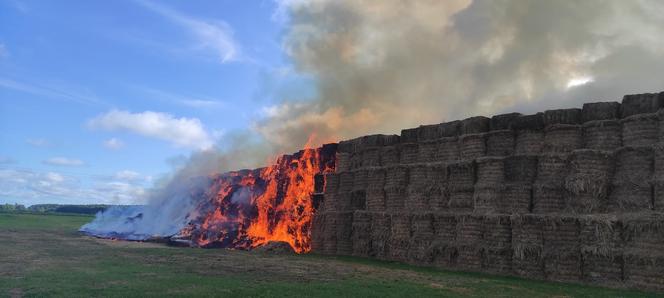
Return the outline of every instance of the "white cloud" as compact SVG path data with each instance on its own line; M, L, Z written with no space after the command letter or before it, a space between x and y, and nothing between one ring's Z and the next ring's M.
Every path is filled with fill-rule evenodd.
M80 204L138 204L144 202L146 194L144 181L115 180L114 177L100 178L89 181L89 179L79 179L73 175L68 175L56 172L40 172L27 169L0 169L0 203L17 203L29 205L43 203Z
M47 147L51 145L51 143L47 140L42 138L38 138L34 139L30 138L31 139L27 139L26 142L31 145L37 147Z
M115 110L111 110L92 119L88 122L88 126L94 129L101 129L111 131L129 131L137 134L170 142L177 146L201 149L202 150L210 148L213 144L213 139L208 133L199 119L195 118L176 118L170 114L157 112L147 111L140 113L132 113L127 111Z
M240 47L233 37L233 33L229 25L223 21L217 20L213 22L201 20L181 13L170 8L147 0L139 0L138 2L150 10L159 14L168 19L172 22L184 27L196 37L198 42L197 47L203 48L207 48L214 51L222 63L233 61L238 59L240 55Z
M85 164L82 160L63 157L54 157L43 161L44 165L45 164L56 166L81 166Z
M136 180L142 177L141 176L138 172L137 172L129 170L118 171L114 176L114 179L119 180Z
M110 138L112 139L105 140L103 143L104 147L105 147L112 150L116 150L120 149L124 147L124 142L116 138Z

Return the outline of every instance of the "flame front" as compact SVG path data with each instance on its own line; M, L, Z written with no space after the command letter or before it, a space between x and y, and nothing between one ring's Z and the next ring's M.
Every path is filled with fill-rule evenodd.
M312 220L315 212L313 197L316 183L316 175L334 171L334 152L327 152L323 148L305 149L293 155L286 155L279 158L274 164L262 169L232 172L213 177L213 184L205 195L208 199L203 201L198 209L199 215L188 224L179 234L177 238L188 238L193 244L204 247L227 247L243 249L250 249L275 241L287 242L298 253L311 251L310 237Z

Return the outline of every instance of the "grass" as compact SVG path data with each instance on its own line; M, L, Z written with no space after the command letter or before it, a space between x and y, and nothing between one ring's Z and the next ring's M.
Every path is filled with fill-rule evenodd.
M275 297L499 297L648 297L656 295L635 291L610 289L578 285L533 281L517 278L447 271L354 257L334 257L315 255L271 255L249 252L218 249L198 249L167 247L159 244L103 240L86 237L76 232L79 227L93 218L87 216L19 214L0 213L0 297L43 296L69 297L112 296L122 297L135 296L210 296Z

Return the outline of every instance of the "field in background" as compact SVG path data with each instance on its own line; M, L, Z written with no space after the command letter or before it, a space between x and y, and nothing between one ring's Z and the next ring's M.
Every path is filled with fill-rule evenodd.
M608 289L577 285L532 281L509 277L499 277L482 274L452 272L359 258L341 257L326 257L314 255L273 255L251 252L216 249L197 249L169 247L161 244L102 240L80 235L76 230L83 224L92 220L91 216L18 214L0 213L0 297L47 296L186 296L197 295L201 296L330 297L419 297L432 296L477 297L497 296L512 297L650 297L655 295L633 291Z

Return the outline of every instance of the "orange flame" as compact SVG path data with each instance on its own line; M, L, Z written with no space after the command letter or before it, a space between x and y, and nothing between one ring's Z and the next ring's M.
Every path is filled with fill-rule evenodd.
M192 242L200 246L217 246L247 249L258 247L272 241L285 241L298 253L311 251L310 235L311 224L315 211L313 199L316 175L334 170L334 154L323 154L322 148L311 149L311 144L316 135L311 135L303 150L293 155L282 156L272 165L258 170L233 172L221 175L206 195L212 199L202 209L212 210L202 215L201 219L185 228L179 235L189 235Z

